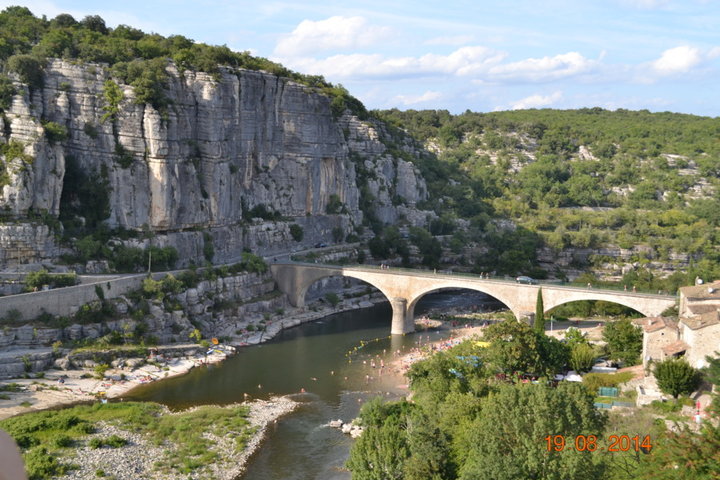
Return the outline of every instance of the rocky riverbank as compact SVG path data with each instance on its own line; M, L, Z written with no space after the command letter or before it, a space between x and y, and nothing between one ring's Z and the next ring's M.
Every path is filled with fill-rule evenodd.
M195 367L222 362L227 354L214 352L205 356L206 350L198 345L176 344L153 348L156 354L146 357L133 356L133 351L119 349L113 352L89 352L73 354L64 357L72 361L54 363L67 366L67 371L55 368L36 373L31 378L19 378L0 382L0 419L31 412L82 402L98 401L103 398L120 398L139 385L185 374ZM269 323L265 330L247 335L235 347L240 348L265 342L275 337L284 329L320 319L332 314L367 307L384 300L382 298L361 297L344 301L333 307L288 309L282 320ZM106 370L102 379L97 378L97 358L113 356L115 360L107 360L111 368ZM31 349L37 353L39 349Z

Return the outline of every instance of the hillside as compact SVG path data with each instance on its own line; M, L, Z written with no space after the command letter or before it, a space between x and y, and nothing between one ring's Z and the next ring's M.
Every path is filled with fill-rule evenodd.
M720 119L679 114L605 110L597 108L567 111L538 110L452 115L445 111L382 111L373 113L396 128L406 130L435 154L431 164L420 165L431 194L444 198L435 209L442 219L465 218L470 220L470 237L489 246L487 252L478 259L478 269L510 271L514 267L503 262L504 253L522 243L528 243L525 269L537 264L533 252L538 250L547 267L558 263L578 269L601 269L624 263L647 266L661 276L673 274L674 268L690 268L691 277L718 277L720 253ZM517 228L513 237L492 223L493 218L509 218ZM678 274L667 290L688 279ZM507 245L512 238L516 246Z

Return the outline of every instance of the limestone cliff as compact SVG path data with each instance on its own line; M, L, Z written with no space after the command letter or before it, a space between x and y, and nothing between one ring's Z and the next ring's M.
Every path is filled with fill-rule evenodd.
M16 80L17 93L1 121L5 145L20 142L27 158L3 158L10 179L0 192L0 269L19 263L53 260L60 253L52 231L40 222L50 223L61 214L63 193L72 183L66 174L69 161L87 176L102 182L109 197L109 216L103 222L110 226L154 233L156 246L175 245L183 262L202 259L208 231L215 246L215 260L232 260L246 247L263 254L282 251L295 244L288 229L291 223L298 223L305 231L304 244L330 240L333 228L341 227L347 234L363 222L356 176L358 163L373 174L368 189L373 194L375 214L384 222L394 222L401 216L419 224L426 217L415 210L415 203L427 198L425 182L412 164L389 154L374 124L358 120L347 112L337 121L330 112L330 98L306 86L263 72L224 69L215 77L201 72L180 72L170 63L165 93L169 106L162 110L136 102L132 88L112 78L107 67L52 60L46 65L44 87L31 90ZM285 221L272 222L249 219L248 212L259 205L278 213ZM108 79L115 81L124 94L113 110L104 93ZM343 206L337 213L327 213L327 206L337 196ZM51 135L49 121L67 130L67 135Z

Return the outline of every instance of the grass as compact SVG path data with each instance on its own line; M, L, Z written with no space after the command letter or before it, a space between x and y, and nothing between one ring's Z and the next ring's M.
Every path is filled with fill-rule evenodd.
M22 390L22 386L16 383L9 383L11 384L0 385L0 391L13 392L18 392Z
M612 374L606 373L588 373L583 378L583 385L585 385L591 393L596 394L600 387L616 387L633 379L635 375L631 372L623 372L621 373L616 373Z
M247 417L249 411L247 407L229 407L203 406L190 411L170 414L158 403L124 402L80 406L54 411L36 412L0 421L0 426L14 438L22 450L30 478L35 479L46 479L66 472L73 467L58 460L69 449L82 444L87 436L94 433L99 422L105 422L144 435L152 444L175 447L167 450L166 457L158 460L157 466L165 471L176 470L182 473L187 473L218 460L218 454L211 450L212 440L203 437L204 432L211 432L218 437L234 439L237 452L241 451L254 431L249 425ZM94 437L87 442L91 448L119 448L127 443L127 439L114 435L106 438Z

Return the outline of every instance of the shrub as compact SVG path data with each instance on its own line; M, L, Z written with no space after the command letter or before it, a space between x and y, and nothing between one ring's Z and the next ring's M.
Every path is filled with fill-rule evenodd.
M338 295L332 292L325 294L325 299L331 306L335 307L340 301L340 299Z
M615 387L632 379L634 374L631 372L625 372L623 373L610 374L600 373L590 373L584 376L582 382L591 393L597 394L599 387Z
M68 138L68 132L66 127L55 122L50 121L43 124L45 136L51 144L64 141Z
M340 198L337 194L332 194L329 198L328 202L326 206L326 213L331 214L336 214L341 213L344 206Z
M59 463L44 447L38 447L27 452L24 456L24 460L27 473L30 479L39 479L52 478L56 476L64 474L68 469L68 467Z
M291 224L289 230L291 235L293 239L297 242L303 241L302 240L304 236L304 231L302 227L300 225L296 224Z
M213 238L211 234L207 232L204 232L203 235L204 244L203 249L203 253L205 258L208 262L212 262L214 255L214 251Z
M11 107L13 98L17 91L13 84L11 79L5 75L0 74L0 112L8 109Z
M593 348L586 344L579 343L572 347L570 358L570 365L575 371L584 373L591 370L595 359L595 354Z
M63 434L62 434L57 437L56 437L54 441L54 445L59 448L67 448L73 446L73 439L67 435Z
M654 370L654 374L657 380L658 385L661 391L672 396L677 399L679 395L692 393L698 386L700 382L700 372L694 368L684 359L677 359L671 358L657 364Z
M99 133L98 132L97 128L94 124L86 122L84 125L83 130L85 134L89 137L93 139L97 138Z
M11 56L7 61L7 68L11 71L18 73L21 81L26 84L32 89L42 87L44 82L43 68L40 61L36 58L30 55L21 54Z
M96 373L96 378L101 379L101 380L105 378L105 375L106 371L111 367L107 364L98 364L94 369L95 375Z

